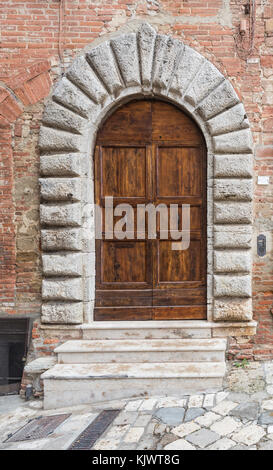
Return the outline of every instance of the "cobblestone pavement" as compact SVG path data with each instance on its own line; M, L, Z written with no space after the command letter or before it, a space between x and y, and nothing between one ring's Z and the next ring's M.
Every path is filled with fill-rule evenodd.
M13 398L14 405L7 407L8 397L0 397L0 449L67 449L76 438L96 417L103 409L118 408L122 410L113 422L96 442L93 449L102 450L152 449L157 450L193 450L197 449L210 450L273 450L273 361L269 363L251 363L243 367L233 365L228 372L224 390L215 394L204 394L179 397L152 397L103 403L93 405L46 411L42 410L42 401L19 402ZM71 416L58 426L54 432L45 438L30 441L12 442L4 442L8 437L35 417L53 415L70 412Z

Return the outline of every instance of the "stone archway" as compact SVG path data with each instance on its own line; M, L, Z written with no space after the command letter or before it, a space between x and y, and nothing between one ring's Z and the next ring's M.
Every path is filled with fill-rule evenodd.
M91 157L96 137L97 128L114 108L135 97L148 96L157 96L174 103L189 114L197 122L205 137L208 151L208 320L222 322L246 322L252 319L251 290L252 165L252 143L248 120L243 106L229 81L222 75L216 67L198 53L178 40L159 34L146 22L135 32L117 36L98 45L76 59L55 88L45 108L39 143L41 154L41 213L43 262L42 313L42 323L78 324L92 322L95 290L94 199L92 163Z

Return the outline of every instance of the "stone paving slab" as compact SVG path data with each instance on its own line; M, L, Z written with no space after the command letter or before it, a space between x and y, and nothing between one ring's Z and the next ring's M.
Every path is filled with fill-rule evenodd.
M273 450L273 391L268 390L273 372L273 362L267 363L251 364L242 369L231 368L225 390L215 393L178 396L139 398L86 405L47 411L43 410L41 400L26 402L18 397L0 397L0 449L25 450L25 449L42 450L67 449L85 428L105 409L117 409L122 410L113 422L98 439L93 448L97 450L128 450L132 449L147 450L249 450ZM70 412L71 416L50 435L45 439L12 443L4 441L30 420L39 416L47 416ZM238 383L242 375L246 390L252 393L246 393Z

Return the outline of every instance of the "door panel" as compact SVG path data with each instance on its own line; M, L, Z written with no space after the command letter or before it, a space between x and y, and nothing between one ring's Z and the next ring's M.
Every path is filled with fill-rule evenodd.
M194 122L186 115L170 104L149 100L132 102L120 108L107 120L98 133L95 154L95 184L96 202L102 209L103 231L102 240L96 240L96 287L95 320L201 319L206 317L206 158L205 147L202 135ZM177 229L181 230L183 225L182 204L190 204L190 244L188 250L174 250L169 223L164 227L165 231L160 233L160 215L158 211L152 240L148 236L148 213L145 214L145 225L141 233L137 233L137 204L146 205L151 204L165 204L168 222L171 205L178 204L179 221ZM113 232L111 239L105 239L105 196L113 196L113 227L119 221L118 231ZM131 205L130 216L121 208L117 214L117 205L126 203ZM133 223L128 231L128 221L128 217L133 217Z

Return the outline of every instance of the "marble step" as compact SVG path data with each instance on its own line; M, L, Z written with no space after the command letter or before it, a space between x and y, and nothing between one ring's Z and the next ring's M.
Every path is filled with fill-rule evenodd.
M44 409L54 409L62 407L135 397L179 395L194 393L210 393L222 389L226 366L224 362L210 363L201 362L195 363L182 362L178 363L137 363L131 364L125 363L113 364L58 364L41 375L44 382Z
M55 349L55 352L58 356L58 363L63 364L113 363L162 362L220 362L225 360L226 340L224 339L214 338L216 339L153 339L147 340L143 339L111 340L74 340L68 341Z

